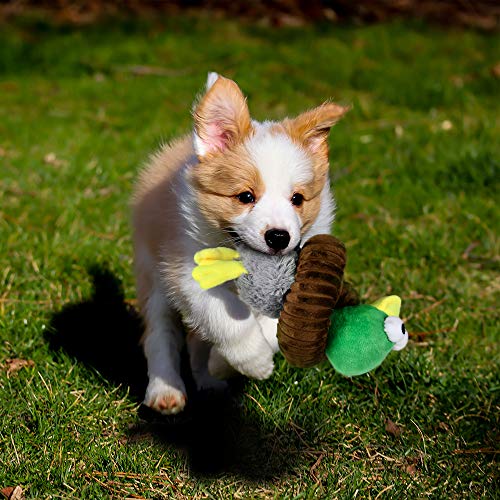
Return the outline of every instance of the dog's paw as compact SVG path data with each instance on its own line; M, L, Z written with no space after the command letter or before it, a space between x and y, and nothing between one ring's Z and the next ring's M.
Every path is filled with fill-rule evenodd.
M182 411L186 404L186 396L184 392L166 383L160 379L153 379L148 385L144 402L145 405L163 414L168 415L176 414Z
M273 353L267 345L264 352L256 352L251 356L247 356L243 358L238 357L232 361L234 368L240 373L250 378L261 380L267 379L271 376L274 369L273 357Z
M208 362L208 370L210 376L225 384L224 380L231 378L237 375L238 373L228 362L216 347L212 347L210 351Z
M264 357L254 358L238 364L236 368L239 372L248 377L259 380L263 380L268 378L272 375L274 368L274 363L272 358L262 356Z

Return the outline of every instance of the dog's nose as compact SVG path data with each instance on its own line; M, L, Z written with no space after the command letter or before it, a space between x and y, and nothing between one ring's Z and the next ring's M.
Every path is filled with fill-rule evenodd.
M290 236L288 232L284 230L278 229L272 229L265 232L265 240L268 246L272 249L277 251L280 250L285 249L288 245L290 241Z

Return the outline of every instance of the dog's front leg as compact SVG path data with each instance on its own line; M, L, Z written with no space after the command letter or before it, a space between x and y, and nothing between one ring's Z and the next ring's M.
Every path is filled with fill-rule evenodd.
M190 307L191 315L187 320L198 327L203 336L214 345L209 358L209 371L213 376L226 376L229 368L224 364L224 360L238 372L255 379L265 379L271 375L274 367L273 358L275 351L266 339L260 323L250 308L239 299L237 295L223 285L214 289L205 291L191 290L190 299Z
M263 350L268 353L267 345L269 347L273 355L279 351L279 347L277 337L277 328L278 320L262 315L256 315L256 320L260 327L263 336L267 343ZM223 379L234 376L234 368L228 363L226 354L226 358L216 346L211 350L209 362L209 370L213 376Z
M186 391L184 383L180 376L180 353L183 341L183 329L179 315L169 306L159 286L155 286L152 290L144 311L146 329L142 341L145 355L147 359L149 381L144 401L146 405L164 414L174 414L183 410L186 403Z
M211 350L209 362L209 370L212 375L220 379L225 379L234 376L234 369L228 362L225 356L221 353L217 347L215 347ZM279 351L279 347L277 337L277 328L278 320L262 315L256 315L256 319L261 327L262 334L273 354L277 353Z
M186 339L189 355L192 373L195 382L198 390L213 390L217 392L226 390L228 386L224 380L236 375L237 372L224 360L219 363L220 371L210 373L208 366L210 354L213 350L212 344L206 340L204 340L195 331L190 331Z
M222 342L215 342L210 354L208 364L209 373L215 377L224 379L234 375L234 370L251 378L262 380L268 378L272 374L274 367L273 358L274 352L264 338L258 322L254 320L252 325L243 328L237 333L233 328L233 334L230 339L226 339Z

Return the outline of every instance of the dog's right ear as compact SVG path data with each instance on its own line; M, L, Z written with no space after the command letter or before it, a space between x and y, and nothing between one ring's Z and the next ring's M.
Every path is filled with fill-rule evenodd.
M252 130L251 120L245 97L236 83L215 73L209 73L206 88L206 92L194 109L194 149L200 160L208 155L215 154L221 152L243 140Z

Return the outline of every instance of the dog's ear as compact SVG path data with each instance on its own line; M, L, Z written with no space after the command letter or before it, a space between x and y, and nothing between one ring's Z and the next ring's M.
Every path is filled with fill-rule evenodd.
M215 73L209 73L206 88L206 92L194 109L194 146L196 153L200 159L208 155L220 152L242 141L252 130L251 120L245 97L236 83Z
M286 131L294 141L300 144L314 154L327 155L328 153L327 140L328 134L332 126L336 124L350 108L349 106L344 106L330 102L326 102L320 106L311 110L307 111L292 119L285 119L282 124Z

